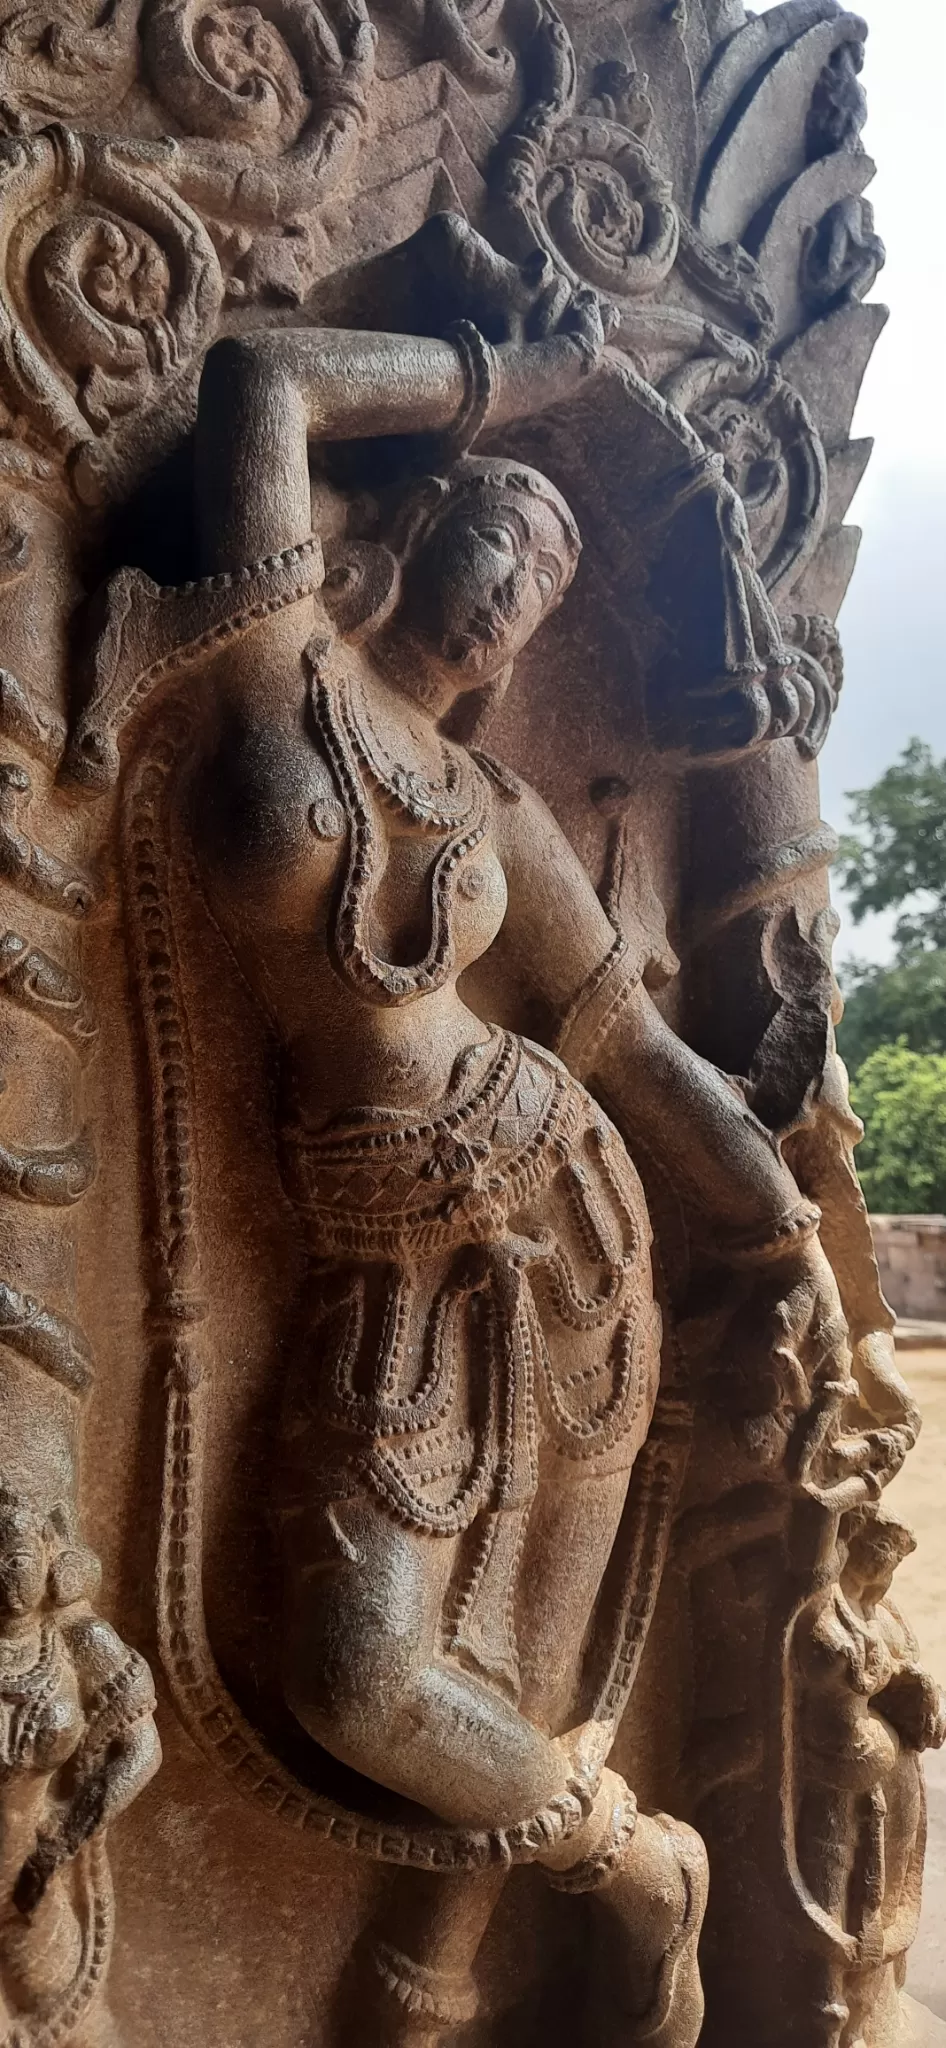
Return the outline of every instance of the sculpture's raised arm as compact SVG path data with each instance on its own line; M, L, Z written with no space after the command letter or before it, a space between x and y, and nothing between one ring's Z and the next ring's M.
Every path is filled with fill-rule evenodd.
M596 295L582 290L567 300L555 332L533 341L510 341L494 349L471 322L457 321L450 339L325 328L262 333L219 341L208 354L201 383L197 431L198 506L203 566L208 572L236 567L307 539L311 526L307 444L400 435L442 435L459 453L487 423L500 425L559 403L597 365L605 339L605 323Z

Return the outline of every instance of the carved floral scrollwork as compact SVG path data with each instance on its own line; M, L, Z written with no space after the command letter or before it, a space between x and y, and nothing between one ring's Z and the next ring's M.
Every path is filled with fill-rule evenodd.
M665 396L687 415L707 449L723 457L727 477L744 503L753 550L765 585L773 600L791 589L820 541L827 509L827 468L820 438L805 404L775 366L728 336L725 353L693 359L671 374L662 387Z
M80 0L45 0L45 4L32 4L32 0L15 0L0 11L0 111L8 128L19 131L28 115L88 120L107 106L114 107L134 81L138 60L137 21L141 0L115 0L111 7L91 9Z
M180 392L214 329L223 290L216 255L202 224L177 195L124 160L119 147L55 130L6 144L0 157L0 382L10 412L70 463L79 495L90 501L108 492L124 468L133 441L160 407L171 429L177 421Z
M153 0L143 24L146 57L156 92L189 134L250 146L258 156L279 157L294 146L313 117L350 106L363 112L362 86L373 40L363 7L346 5L337 36L322 11L305 0L266 0L265 6L234 4L223 0Z
M617 124L597 117L576 117L563 124L554 137L547 166L535 180L535 195L528 194L527 211L537 242L558 258L572 277L592 284L621 299L653 292L670 271L677 251L679 227L668 181L663 178L642 141Z
M504 0L425 0L422 7L424 44L429 53L440 57L471 91L483 93L495 93L510 85L515 75L516 59L512 48L493 39L504 9Z
M797 651L796 688L800 681L812 694L814 701L803 736L799 740L799 746L807 758L815 758L824 744L843 684L844 665L839 635L834 623L821 614L793 614L781 621L786 640Z
M194 144L180 143L181 187L222 184L217 199L239 218L283 219L292 211L311 207L348 165L363 128L374 63L375 35L362 0L342 0L334 26L322 9L306 0L264 0L263 6L232 4L225 0L153 0L142 23L145 55L154 90Z
M639 133L597 109L626 105L637 75L625 66L615 99L614 81L606 76L587 111L575 114L577 80L574 55L568 35L554 8L545 4L525 57L534 96L501 149L498 197L524 253L541 248L572 281L593 285L620 300L653 293L673 269L681 230L670 187ZM651 113L644 89L639 88L629 113L645 128Z
M201 215L221 256L229 294L301 300L313 280L313 212L352 164L365 128L377 37L362 0L340 0L333 19L308 0L265 0L263 5L229 4L229 0L152 0L142 23L145 58L154 91L183 132L177 139L139 147L140 161L151 163Z

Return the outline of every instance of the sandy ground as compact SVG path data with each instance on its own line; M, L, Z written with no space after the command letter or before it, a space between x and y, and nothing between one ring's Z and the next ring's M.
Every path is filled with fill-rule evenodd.
M922 1409L924 1421L921 1437L907 1464L885 1494L885 1503L913 1529L918 1539L918 1550L898 1569L895 1595L919 1636L925 1664L946 1685L946 1349L900 1352L897 1360ZM946 2019L946 1750L928 1756L929 1832L923 1914L919 1934L910 1958L907 1988L941 2018Z

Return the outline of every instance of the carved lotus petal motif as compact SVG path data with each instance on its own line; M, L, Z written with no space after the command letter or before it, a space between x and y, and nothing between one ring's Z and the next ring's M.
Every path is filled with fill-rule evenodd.
M160 412L163 425L150 435L152 455L166 430L173 433L187 385L215 328L222 295L221 273L212 245L196 215L151 172L144 174L123 156L119 145L80 140L65 130L51 130L26 140L7 141L0 148L0 384L11 409L70 464L79 494L89 499L108 493L125 472L143 419Z
M616 123L596 118L574 118L562 123L553 136L545 169L531 180L532 190L521 195L537 241L569 269L574 279L589 283L618 298L634 298L654 291L671 270L678 247L679 223L669 187L641 140Z

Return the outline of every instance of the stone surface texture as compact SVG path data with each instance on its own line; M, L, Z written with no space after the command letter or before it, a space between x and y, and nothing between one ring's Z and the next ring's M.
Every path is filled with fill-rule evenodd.
M943 1742L944 1702L889 1591L913 1538L882 1501L917 1436L852 1161L859 1130L832 1039L838 1004L816 763L843 681L835 619L858 549L845 516L870 450L849 437L855 397L885 313L861 302L884 258L865 195L863 21L831 0L789 0L759 20L731 0L389 0L0 0L0 1697L0 2041L4 2048L524 2048L895 2047L914 2025L899 1997L919 1912L925 1826L921 1752Z

